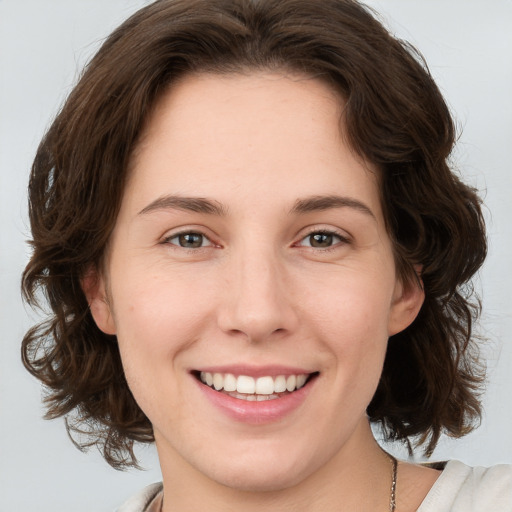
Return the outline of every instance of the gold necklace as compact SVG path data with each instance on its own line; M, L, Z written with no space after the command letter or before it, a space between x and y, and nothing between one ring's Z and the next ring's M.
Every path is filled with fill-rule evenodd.
M396 458L389 454L392 464L392 478L390 498L389 507L390 512L395 512L396 506L396 493L397 475L398 463Z
M390 497L389 508L389 512L395 512L396 506L396 493L397 477L398 463L397 459L393 456L388 454L390 458L392 465L392 477ZM163 498L160 503L159 511L162 512L163 510Z

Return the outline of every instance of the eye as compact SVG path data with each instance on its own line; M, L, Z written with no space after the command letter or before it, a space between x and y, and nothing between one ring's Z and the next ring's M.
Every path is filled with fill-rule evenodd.
M314 231L309 234L300 241L297 245L304 247L309 247L321 249L327 249L342 243L348 243L348 239L336 233L329 231Z
M214 245L207 237L201 233L195 232L183 232L172 236L165 239L165 243L167 243L181 247L189 249L196 249L210 246Z

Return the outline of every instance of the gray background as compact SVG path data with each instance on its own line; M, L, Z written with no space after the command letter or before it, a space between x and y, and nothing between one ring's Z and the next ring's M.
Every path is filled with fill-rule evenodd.
M19 290L19 277L28 256L28 249L24 242L28 237L25 190L29 169L37 144L63 100L70 91L80 69L108 33L131 13L149 2L138 0L0 0L0 418L0 512L19 510L91 512L112 511L128 496L144 485L160 478L155 454L151 448L139 451L147 471L115 472L93 450L86 456L76 450L68 440L61 420L50 422L42 421L41 390L39 384L23 370L19 356L19 345L24 332L38 316L22 305ZM467 438L456 441L443 439L435 454L434 459L457 458L471 464L489 465L500 462L512 462L512 308L511 304L512 274L510 267L512 260L511 200L512 196L512 0L371 0L386 22L399 35L415 44L424 54L455 115L462 134L454 160L468 181L484 192L490 241L490 254L477 285L481 289L485 308L480 329L489 340L483 348L489 361L489 381L482 426Z

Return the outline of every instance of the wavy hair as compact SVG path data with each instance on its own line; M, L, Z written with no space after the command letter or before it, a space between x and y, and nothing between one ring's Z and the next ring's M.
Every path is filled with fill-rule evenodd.
M117 468L136 465L133 443L153 441L152 425L136 403L125 380L116 339L100 331L91 316L80 280L92 265L99 268L120 207L132 153L155 102L177 80L189 72L244 73L252 70L291 71L317 77L338 90L346 103L343 126L352 149L377 166L381 175L382 203L388 230L393 241L397 270L406 283L417 279L415 268L420 268L426 298L418 317L408 329L390 338L381 381L367 411L371 421L381 424L389 438L422 444L429 455L443 432L453 436L465 435L480 418L479 389L484 376L472 327L480 309L470 281L486 256L486 238L479 197L450 168L449 157L455 142L455 129L450 113L421 56L412 47L389 34L370 9L353 0L159 0L138 11L109 36L89 64L41 142L32 167L29 188L29 205L33 254L23 274L22 287L25 299L34 306L41 291L49 307L49 317L26 333L21 347L24 366L45 384L47 418L65 416L67 428L79 448L97 444L108 463Z

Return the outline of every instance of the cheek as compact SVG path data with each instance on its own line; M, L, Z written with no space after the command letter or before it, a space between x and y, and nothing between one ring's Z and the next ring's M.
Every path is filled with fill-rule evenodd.
M144 272L140 274L141 278L135 278L133 272L130 279L118 279L116 288L112 290L113 299L113 309L117 330L117 335L122 361L130 387L142 388L143 382L145 387L157 386L165 379L172 379L180 359L180 354L196 341L210 319L214 299L207 293L200 293L199 286L170 279ZM165 374L159 374L159 368L165 368Z
M173 272L164 272L156 268L154 272L142 271L132 271L129 279L119 276L117 289L113 290L114 300L114 311L118 328L129 338L136 338L135 334L140 335L142 339L149 338L149 333L158 334L155 342L161 338L172 337L173 333L178 333L191 327L206 316L206 310L212 302L211 294L202 284L200 278L182 279Z
M318 326L328 330L330 337L336 337L343 334L345 342L354 339L365 340L369 343L378 343L382 337L387 338L387 327L391 308L392 296L392 284L390 280L379 278L374 279L369 272L364 273L346 272L339 275L333 274L324 281L323 286L317 281L317 286L313 289L307 282L303 286L304 290L303 297L307 298L305 302L304 310Z
M359 395L364 394L369 402L379 380L386 352L388 337L388 323L391 299L390 287L373 279L362 279L347 275L342 281L332 280L329 290L310 298L303 311L308 320L308 328L313 329L312 336L322 341L321 349L331 356L325 359L330 366L326 369L336 374L336 386L341 390Z

